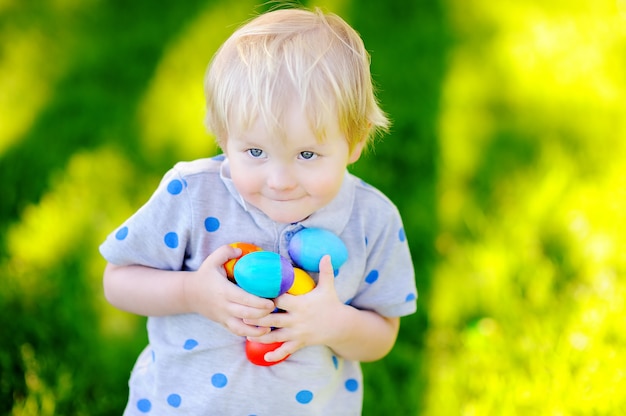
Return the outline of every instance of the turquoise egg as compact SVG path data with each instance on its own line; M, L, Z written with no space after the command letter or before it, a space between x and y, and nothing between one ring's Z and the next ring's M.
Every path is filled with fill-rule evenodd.
M348 251L342 240L335 234L327 230L319 228L304 228L293 236L289 242L288 251L293 262L299 267L307 271L314 272L319 272L319 263L322 257L326 255L330 255L333 268L336 271L344 264L348 257Z
M274 298L286 292L293 285L294 277L294 270L289 260L274 252L262 251L257 251L245 255L238 260L234 267L234 279L239 286L248 292L257 296L265 298Z

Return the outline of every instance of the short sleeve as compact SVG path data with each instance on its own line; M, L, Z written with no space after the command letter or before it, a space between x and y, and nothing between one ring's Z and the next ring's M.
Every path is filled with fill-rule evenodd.
M388 218L379 218L371 223L382 224L376 227L370 227L367 242L368 255L366 265L365 275L357 296L352 300L351 304L360 309L374 310L381 315L390 317L410 315L416 311L417 290L415 283L415 274L412 260L403 225L397 210L393 207L388 214Z
M118 265L141 265L166 270L181 270L183 266L187 244L190 237L191 211L186 182L176 170L172 169L163 178L159 186L147 203L108 236L100 247L100 253L108 262Z

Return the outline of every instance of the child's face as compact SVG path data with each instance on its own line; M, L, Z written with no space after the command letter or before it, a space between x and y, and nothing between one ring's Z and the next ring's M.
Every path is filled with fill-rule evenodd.
M341 132L337 121L326 126L326 139L321 143L310 128L305 114L294 108L285 118L285 138L277 137L264 124L260 118L248 130L234 133L228 139L224 150L230 161L231 175L236 188L247 202L259 209L274 221L284 223L294 223L305 219L317 210L328 204L339 192L347 165L355 161L359 158L363 145L359 145L350 152L346 138Z

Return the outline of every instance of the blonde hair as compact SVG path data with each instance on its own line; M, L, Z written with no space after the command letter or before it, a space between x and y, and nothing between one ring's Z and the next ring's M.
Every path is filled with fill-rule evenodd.
M312 129L321 141L325 138L325 125L334 118L352 149L362 141L369 142L378 133L387 129L389 122L384 112L380 109L375 96L370 73L370 57L358 33L337 15L324 13L319 10L283 9L262 14L235 31L218 50L209 65L205 78L205 90L207 107L206 126L214 135L222 148L233 129L248 129L260 116L267 127L282 134L281 125L282 116L295 105L301 106L307 116ZM294 103L293 97L300 101Z

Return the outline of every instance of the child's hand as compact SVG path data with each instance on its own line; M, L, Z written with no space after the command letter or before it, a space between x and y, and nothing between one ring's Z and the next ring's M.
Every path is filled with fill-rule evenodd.
M227 279L223 265L227 261L241 254L241 250L227 245L221 247L208 256L197 271L188 273L185 279L184 288L185 296L189 309L221 324L237 336L260 336L270 331L269 327L258 327L252 324L247 324L243 320L258 320L270 314L275 308L274 303L270 300L258 297L248 293Z
M246 324L264 327L274 327L278 329L261 336L249 337L252 341L264 343L285 342L282 346L264 356L267 361L277 361L305 346L314 345L329 345L333 342L328 338L333 336L332 326L338 315L337 311L341 308L347 307L338 298L334 285L334 274L330 260L330 256L324 256L320 262L320 272L317 286L309 293L297 296L285 294L275 299L275 305L286 313L274 313L258 319L243 319Z

